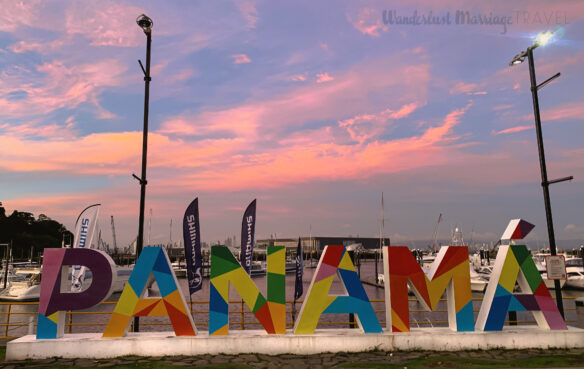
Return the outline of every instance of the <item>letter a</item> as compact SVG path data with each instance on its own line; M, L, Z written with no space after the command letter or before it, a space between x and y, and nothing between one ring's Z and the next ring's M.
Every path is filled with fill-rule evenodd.
M145 247L140 254L132 273L123 291L104 331L103 337L123 337L128 328L131 318L135 316L169 316L176 336L196 336L196 328L186 304L181 290L172 269L166 252L161 247ZM162 298L142 298L146 286L151 274L158 285Z
M508 311L531 311L539 327L548 330L564 330L568 329L552 297L535 265L528 249L523 245L507 245L500 246L495 263L479 314L478 314L476 326L478 330L491 331L499 331L503 329L504 322ZM522 294L513 293L516 282L519 284Z
M360 327L366 333L381 333L382 329L367 295L362 285L349 255L345 247L341 245L326 246L313 277L306 299L303 304L294 330L294 334L313 334L316 328L321 314L336 313L355 313ZM329 295L335 274L339 276L347 294L343 296Z

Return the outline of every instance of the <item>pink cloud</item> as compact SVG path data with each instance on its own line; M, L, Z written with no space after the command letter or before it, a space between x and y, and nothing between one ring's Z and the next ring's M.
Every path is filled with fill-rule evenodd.
M461 81L462 82L458 82L450 91L450 94L462 94L460 93L468 94L474 91L478 86L477 84L471 83L465 83Z
M303 82L307 80L307 75L306 73L304 74L298 74L293 76L289 78L292 81L299 82Z
M348 16L348 20L352 23L353 27L363 34L368 35L374 37L380 37L380 31L387 31L388 27L383 24L381 14L378 10L369 8L363 8L356 16L352 17Z
M504 134L515 133L527 130L532 129L535 127L530 125L526 125L524 126L519 126L513 127L499 131L493 131L492 133L496 135Z
M387 109L377 114L364 114L340 121L339 122L339 127L347 128L346 129L352 139L362 144L366 141L376 137L393 124L389 121L405 118L418 107L416 103L403 105L398 111Z
M14 32L18 27L23 26L35 27L38 23L38 19L42 11L41 4L42 4L40 0L28 1L25 2L19 1L4 0L0 2L0 9L3 9L0 13L0 31L9 32Z
M164 79L164 83L169 84L174 84L174 83L186 81L197 76L196 72L192 69L186 69L186 68L180 70Z
M494 107L493 108L494 111L498 111L511 109L511 108L515 106L514 104L505 104L501 105L498 105Z
M581 102L572 102L570 103L564 103L557 107L550 109L546 109L541 112L542 120L546 121L550 121L572 119L577 119L581 120L584 119L584 104Z
M449 92L453 95L461 94L474 95L485 95L488 93L485 91L477 91L477 89L481 87L478 84L474 83L467 83L460 81L459 82L455 84L455 86L451 88Z
M9 45L9 49L15 53L22 53L31 51L36 52L42 54L47 54L59 49L66 43L62 40L57 38L57 40L50 42L45 43L37 42L20 41L10 46Z
M255 30L258 19L258 14L256 4L251 1L236 1L236 4L240 11L243 17L246 19L248 28Z
M330 119L343 120L356 115L363 111L375 111L378 107L371 103L370 95L382 94L390 109L401 108L412 103L417 107L425 105L428 85L430 79L429 64L410 64L405 62L412 55L408 50L391 57L357 65L344 72L339 72L331 82L297 86L288 92L265 100L250 101L238 106L204 111L192 116L185 114L161 122L160 134L190 134L205 135L214 132L229 132L237 136L253 142L261 138L265 140L271 137L278 139L278 134L289 127L302 126L303 122Z
M84 102L89 102L103 111L99 105L98 96L106 87L117 86L122 83L121 77L127 68L117 60L112 59L77 65L69 67L59 60L37 66L37 71L43 74L43 78L39 78L37 74L22 68L15 69L14 73L9 74L3 70L0 80L0 113L7 116L17 117L46 114L60 108L73 108ZM10 94L17 92L26 96L19 100L10 99Z
M393 173L431 165L436 165L446 162L449 150L447 144L456 141L456 137L451 137L452 131L470 106L450 112L438 126L430 127L420 135L391 141L373 141L365 145L354 146L337 144L330 135L331 131L326 129L304 136L303 140L291 140L281 141L285 146L267 150L262 153L241 157L234 162L226 162L222 165L204 168L193 176L169 179L164 185L182 187L194 187L206 190L222 191L249 188L271 188L318 180L331 180L363 178L382 173Z
M245 54L235 54L231 56L234 60L234 64L239 64L250 63L251 61L251 59Z
M580 120L584 118L584 104L581 102L572 102L568 103L565 103L553 108L541 110L540 114L542 122L551 121L557 121L575 119L580 119ZM523 120L527 121L535 119L534 118L533 114L523 115Z
M316 76L316 83L320 83L329 82L334 80L334 78L327 73L318 73Z
M66 11L66 19L65 23L66 31L69 35L80 34L91 40L91 45L96 46L134 47L144 43L144 37L143 33L136 25L133 21L138 15L145 13L143 9L137 7L124 5L117 2L107 1L102 1L98 2L75 2Z
M0 131L3 131L5 135L14 137L25 138L35 137L36 138L46 138L54 140L65 140L74 138L77 134L73 117L69 117L63 124L42 124L42 121L38 120L18 125L8 123L0 124Z

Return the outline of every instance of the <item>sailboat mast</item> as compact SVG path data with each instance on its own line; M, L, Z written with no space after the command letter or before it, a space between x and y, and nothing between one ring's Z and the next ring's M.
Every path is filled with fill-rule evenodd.
M151 232L152 214L152 208L149 209L149 214L148 229L149 227L148 234L148 244L146 245L150 246L151 242Z
M380 234L380 243L379 241L380 247L380 255L382 252L383 242L384 222L384 195L382 191L381 202L381 215Z

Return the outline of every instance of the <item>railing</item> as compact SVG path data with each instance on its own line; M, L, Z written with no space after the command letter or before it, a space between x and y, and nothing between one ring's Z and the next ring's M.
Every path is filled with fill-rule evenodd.
M36 317L38 313L38 302L0 302L0 328L3 333L2 339L14 338L27 334L33 334L36 330ZM80 327L90 327L97 332L102 332L117 302L103 302L100 306L105 311L72 311L66 312L66 318L65 329L67 333L77 333L87 330ZM246 329L246 327L261 328L260 323L253 317L253 313L249 310L242 300L231 300L229 313L230 319L230 329ZM210 312L204 308L209 305L209 301L192 301L189 306L194 320L197 327L209 327L206 318ZM437 309L430 312L423 309L410 309L411 327L420 326L443 326L448 325L448 320L431 320L427 317L423 320L417 320L412 317L411 313L417 313L434 314L447 313L447 309ZM319 327L356 327L354 320L345 320L350 314L326 314L333 315L338 319L331 321L319 321ZM370 300L373 305L381 305L383 309L374 309L375 313L381 314L382 318L378 321L385 327L385 300ZM287 329L293 328L293 301L287 301L286 313L287 317ZM166 326L171 329L171 325L167 318L164 322L149 322L144 318L140 323L141 327L152 327ZM572 302L564 308L566 316L575 314L576 309L574 301L577 297L564 297L563 299ZM75 318L80 316L103 317L102 321L80 322ZM508 320L504 323L510 325L523 324L536 324L535 320ZM299 300L296 303L296 314L297 316L303 301ZM567 319L565 323L577 323L576 319ZM28 316L28 322L16 318ZM20 329L22 334L12 334L13 331ZM416 298L410 298L409 302L417 302ZM473 301L482 301L482 298L473 298ZM150 329L144 328L144 332ZM476 314L478 309L473 310ZM442 302L447 300L441 298Z

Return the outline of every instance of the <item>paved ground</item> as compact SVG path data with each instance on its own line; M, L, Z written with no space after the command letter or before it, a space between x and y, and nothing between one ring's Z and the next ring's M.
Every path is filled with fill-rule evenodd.
M571 357L576 359L568 363L571 367L584 367L584 349L572 349L570 350L523 350L517 351L495 350L484 351L440 352L413 351L407 352L375 352L326 354L301 356L297 355L283 355L273 356L257 354L231 355L208 355L188 357L183 356L171 357L126 357L104 360L76 359L51 359L8 362L0 362L0 367L7 369L70 367L70 366L104 368L117 366L157 368L155 367L205 367L218 368L222 367L239 368L264 368L268 369L307 368L315 369L337 367L349 368L364 367L374 368L393 367L405 368L409 365L417 367L412 361L420 358L435 359L426 367L446 367L451 368L480 367L470 363L475 359L489 360L489 367L497 368L514 367L523 360L540 357L552 357L539 367L549 368L554 365L554 358Z

